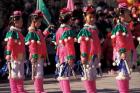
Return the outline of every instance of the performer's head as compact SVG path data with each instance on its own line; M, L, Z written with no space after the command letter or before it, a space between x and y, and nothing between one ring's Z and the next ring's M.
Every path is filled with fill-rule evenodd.
M132 15L133 13L137 13L138 9L138 7L137 6L133 6L132 5L131 10Z
M122 59L126 59L126 49L125 48L121 48L119 51L120 55L121 60Z
M23 23L22 16L22 12L20 11L14 11L10 17L10 21L9 22L10 26L14 26L18 28L22 28Z
M37 10L35 10L31 15L31 26L37 28L39 28L41 24L43 17L43 13L41 11Z
M131 12L131 16L132 18L136 18L137 21L138 14L138 10L137 6L132 6L130 10Z
M72 17L72 13L68 8L64 8L60 10L59 20L61 24L70 24L71 22Z
M119 11L119 15L118 13L120 21L123 22L130 22L131 21L130 12L128 9L128 7L126 3L120 3L118 6Z
M83 12L84 12L83 16L84 14L85 22L86 24L90 24L90 25L94 23L95 21L95 17L96 13L95 15L96 11L92 6L86 6L88 7L84 7Z

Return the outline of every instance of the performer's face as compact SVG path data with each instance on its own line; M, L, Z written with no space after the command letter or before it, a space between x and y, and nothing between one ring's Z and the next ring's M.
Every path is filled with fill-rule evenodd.
M42 19L39 19L35 21L34 25L37 29L38 28L41 26Z
M136 7L133 7L131 11L132 13L136 13L137 9L136 11Z
M125 12L124 14L120 16L121 22L130 22L131 20L131 18L129 12Z
M14 21L15 25L15 27L20 28L22 28L23 24L23 22L22 17L18 20Z
M81 55L81 60L82 64L85 64L87 60L87 58L86 57L82 57Z
M86 23L89 24L93 24L95 20L94 19L94 15L92 14L87 14L85 18Z
M126 53L121 53L120 57L122 58L120 59L126 59Z

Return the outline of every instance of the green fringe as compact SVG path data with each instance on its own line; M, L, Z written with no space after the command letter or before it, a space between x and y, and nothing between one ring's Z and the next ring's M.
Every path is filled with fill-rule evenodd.
M38 58L38 54L34 54L33 53L32 58L36 58L37 59Z
M83 28L84 29L81 29L77 37L78 38L82 36L89 37L91 37L91 33L87 30Z
M67 60L71 60L75 59L75 56L71 55L69 55L68 57L67 55Z
M11 55L11 51L6 50L5 53L7 55Z
M127 31L126 27L125 27L121 24L119 22L119 25L118 23L112 31L112 35L116 35L116 33L121 31L123 33L127 33Z
M120 50L119 48L119 53L125 53L126 51L126 49L125 48L121 48Z
M25 38L25 42L27 42L31 40L40 41L40 37L34 32L28 32L28 33Z
M69 37L74 37L72 38L76 37L76 32L73 30L67 30L69 31L65 31L61 37L61 41L62 40Z
M87 54L86 53L82 53L81 56L83 57L87 57Z
M9 31L6 33L6 37L4 38L10 38L10 37L14 39L19 39L19 37L18 32L14 31Z

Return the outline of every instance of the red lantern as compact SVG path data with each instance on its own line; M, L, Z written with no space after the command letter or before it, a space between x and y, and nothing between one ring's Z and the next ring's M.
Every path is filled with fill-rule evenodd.
M133 5L135 1L136 0L127 0L127 2L129 5Z

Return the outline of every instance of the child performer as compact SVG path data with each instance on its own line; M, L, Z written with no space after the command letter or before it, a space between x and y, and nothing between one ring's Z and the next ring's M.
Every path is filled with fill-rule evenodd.
M73 30L72 31L70 26L71 22L71 13L69 9L65 8L64 8L60 11L60 15L59 19L61 23L60 27L59 28L56 33L56 39L57 51L56 56L58 63L57 62L56 66L58 70L58 78L60 86L61 91L64 93L71 93L70 85L69 80L69 78L71 74L71 71L74 76L75 76L75 74L73 70L72 71L73 67L73 64L75 60L75 47L74 49L75 32Z
M31 23L29 29L28 29L29 31L25 39L26 44L25 42L25 44L29 46L30 58L32 65L32 78L34 81L35 93L45 93L43 87L43 74L44 74L43 70L43 66L46 58L47 52L45 39L40 29L38 28L42 25L41 24L43 17L43 15L41 11L38 10L34 11L31 15ZM47 33L46 31L45 33Z
M10 17L10 30L7 32L5 40L7 42L6 51L6 59L8 63L9 71L9 79L11 91L11 93L26 93L26 91L24 89L24 81L23 83L24 75L24 67L25 53L25 49L24 38L21 32L22 30L23 21L22 19L22 15L21 11L14 11L12 15Z
M130 71L128 65L128 63L129 65L131 60L129 59L129 55L132 50L134 51L134 45L132 35L128 26L129 26L128 23L130 21L129 17L130 19L128 8L127 10L127 5L124 3L120 3L119 6L119 20L118 22L112 31L112 35L111 37L113 42L113 46L114 50L113 49L114 55L114 60L119 66L120 71L117 77L116 76L118 86L119 88L120 93L128 93L129 89L128 90L129 86L129 77Z
M113 63L113 65L117 65L119 68L119 73L117 77L116 76L117 82L117 83L119 90L120 93L129 93L129 82L130 76L129 78L130 71L127 63L126 54L127 52L125 48L121 48L119 51L120 58L118 58L120 59L115 62L117 63Z
M80 31L78 35L78 42L80 43L81 59L83 71L82 78L81 78L83 81L85 88L87 92L88 93L96 93L96 80L95 82L96 76L96 67L95 67L98 61L99 61L98 58L101 52L100 43L99 37L98 36L98 32L96 27L94 23L95 21L95 9L91 7L93 6L87 6L89 7L85 7L84 10L85 24L84 26Z

